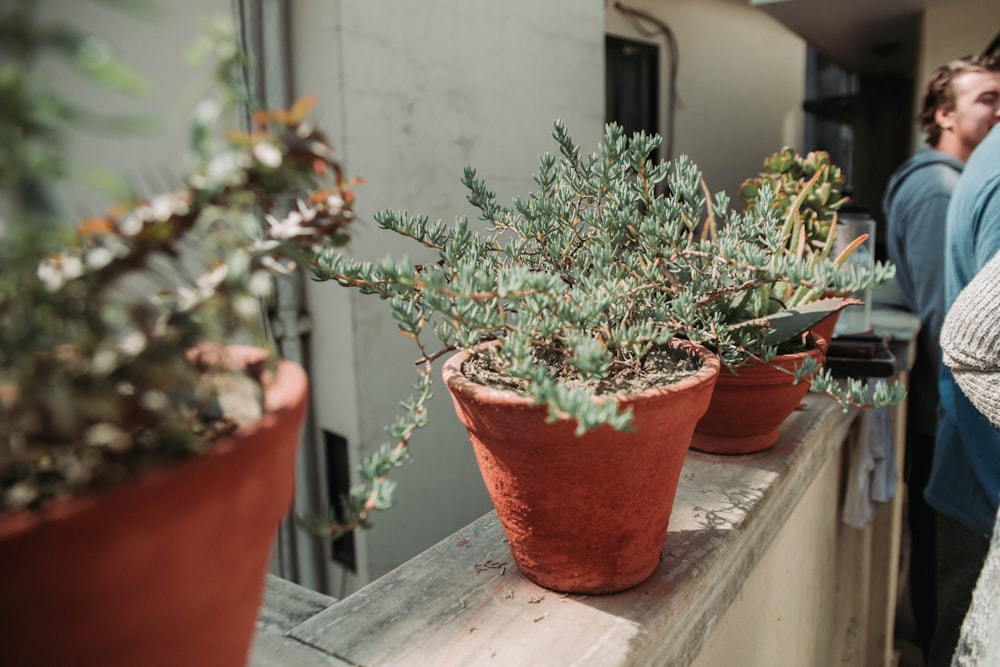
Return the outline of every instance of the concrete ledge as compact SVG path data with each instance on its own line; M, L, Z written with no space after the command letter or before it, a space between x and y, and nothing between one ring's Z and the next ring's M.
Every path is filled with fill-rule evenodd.
M248 667L316 667L347 664L288 636L296 626L322 612L334 603L336 599L311 590L275 576L268 574L261 614L258 620L256 637L252 647Z
M693 661L818 472L834 452L839 452L856 415L843 412L827 398L811 395L782 427L780 443L768 452L744 457L720 457L691 452L685 464L660 567L649 581L630 591L608 596L562 595L540 588L519 574L494 513L487 515L368 586L289 629L284 636L310 648L324 663L289 662L285 665L312 664L385 665L514 665L537 664L582 665L685 665Z

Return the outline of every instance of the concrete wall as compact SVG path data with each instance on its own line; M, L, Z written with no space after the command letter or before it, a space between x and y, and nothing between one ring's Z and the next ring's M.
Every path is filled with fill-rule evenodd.
M805 88L805 42L771 17L746 3L729 0L629 0L623 4L654 16L672 29L678 45L677 102L674 155L687 154L700 166L711 190L723 190L735 198L740 183L760 170L763 159L785 145L801 146L803 121L801 109ZM663 75L667 72L667 51L662 39L645 35L610 2L606 25L608 33L660 44ZM667 109L667 91L664 83L660 109ZM652 28L648 22L640 27Z
M350 252L368 258L407 253L419 260L412 246L376 228L371 215L382 208L403 209L450 221L457 215L474 215L459 180L466 165L474 165L503 202L530 191L539 153L556 149L550 137L553 119L562 118L581 144L595 147L603 126L603 8L595 2L515 0L509 2L433 0L418 3L396 0L384 2L305 2L293 4L295 89L319 95L318 120L335 131L334 141L350 173L367 179L357 190L359 220ZM311 309L316 322L313 375L319 426L347 437L356 458L373 451L386 437L384 429L415 380L416 347L400 334L383 303L325 283L310 288ZM446 389L438 383L430 409L432 424L413 438L413 461L396 473L398 506L374 517L375 530L358 533L360 577L347 577L348 589L386 572L491 509L465 434L455 418Z
M148 81L148 88L143 96L137 97L103 91L54 58L46 61L47 73L56 89L88 110L101 114L144 116L150 120L149 130L141 133L81 130L71 133L67 148L75 163L82 166L95 167L122 175L127 183L141 194L154 194L177 184L181 165L188 148L187 128L191 106L207 89L208 73L189 64L188 53L210 22L230 16L232 0L178 0L157 5L150 12L135 14L114 8L111 3L88 1L67 2L58 0L46 0L38 4L41 17L48 20L59 20L110 42L119 56ZM63 189L66 214L73 218L101 214L114 200L112 195L78 182Z
M446 220L473 212L458 181L464 165L474 165L503 202L530 191L539 153L555 149L550 137L552 120L562 118L586 150L596 145L604 120L604 31L627 36L634 30L616 10L570 0L542 3L435 0L415 6L408 2L368 3L339 2L295 4L293 11L295 89L320 95L319 121L335 131L334 141L351 174L367 179L357 191L360 219L350 252L369 258L415 250L375 228L370 215L382 208L402 209ZM657 12L677 33L680 51L679 107L675 148L700 162L712 188L734 190L743 179L757 171L764 156L800 138L805 48L801 41L764 14L737 3L714 0L669 2L669 9ZM320 427L346 436L358 458L384 442L384 428L415 378L412 368L417 349L402 336L380 302L321 283L310 288L311 309L316 320L313 378ZM399 506L374 518L376 529L358 534L360 576L347 576L347 590L387 571L491 508L462 428L456 423L445 388L439 386L431 410L432 424L413 439L413 461L397 473Z
M935 68L951 59L974 53L980 53L996 35L1000 28L997 19L1000 14L1000 3L996 0L974 0L933 6L927 9L922 19L921 44L918 67L920 86L924 85Z

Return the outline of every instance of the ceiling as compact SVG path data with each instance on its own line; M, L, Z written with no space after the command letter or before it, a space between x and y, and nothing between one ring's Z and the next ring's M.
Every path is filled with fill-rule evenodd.
M920 31L920 16L924 9L954 3L958 0L749 0L751 5L759 7L804 39L817 50L846 69L865 74L909 73L913 71Z

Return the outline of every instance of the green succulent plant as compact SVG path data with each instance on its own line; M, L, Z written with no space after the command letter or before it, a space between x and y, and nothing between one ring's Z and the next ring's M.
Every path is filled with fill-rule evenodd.
M740 196L748 208L756 206L759 192L763 186L769 185L775 195L770 204L777 212L780 219L785 220L789 248L797 253L799 246L806 244L816 251L821 251L829 246L829 238L837 218L837 211L849 202L849 198L844 192L845 180L841 169L834 164L826 151L814 151L802 156L792 148L786 146L763 161L764 169L758 176L744 181L740 188Z
M360 262L344 251L325 250L314 270L317 280L332 281L384 299L402 333L418 346L418 379L403 413L389 429L389 441L362 465L363 480L344 501L346 521L325 523L322 519L307 522L316 532L346 530L365 521L371 512L392 504L391 470L405 460L414 430L427 422L426 404L432 384L432 363L445 354L465 349L508 380L507 385L547 408L551 419L566 418L576 421L578 434L607 424L616 429L629 428L630 416L611 401L594 401L594 395L615 393L621 375L641 375L651 357L676 337L709 346L728 367L737 368L752 357L770 360L780 344L796 338L845 302L838 299L799 310L783 308L773 327L769 295L778 285L815 286L817 267L782 251L787 242L771 206L732 213L724 193L707 202L699 168L685 156L672 163L649 161L661 138L638 132L629 139L617 124L608 124L596 153L584 156L559 120L553 131L559 154L543 153L534 179L538 190L503 207L472 168L466 168L462 181L479 220L460 216L451 225L404 212L382 211L374 217L380 226L432 252L436 259L418 264L405 257ZM846 392L832 382L825 387L845 404L868 402L867 391ZM758 316L742 317L756 299L768 306ZM802 367L799 378L817 374L816 365ZM708 215L715 232L701 234ZM836 269L822 264L824 282ZM898 399L895 395L879 394L879 403ZM760 200L769 203L773 195L765 187Z
M894 276L895 268L890 262L877 261L870 268L850 263L849 258L868 237L860 237L833 256L838 212L850 199L843 193L844 179L841 171L824 151L811 152L803 158L791 148L786 147L764 160L765 169L758 177L745 181L740 190L748 212L763 225L779 233L784 242L771 259L777 271L788 279L763 285L747 292L735 307L731 318L774 317L777 313L814 304L813 309L823 309L832 302L829 297L843 297L884 284ZM710 239L717 233L717 225L711 217L703 233ZM784 335L780 331L771 338Z

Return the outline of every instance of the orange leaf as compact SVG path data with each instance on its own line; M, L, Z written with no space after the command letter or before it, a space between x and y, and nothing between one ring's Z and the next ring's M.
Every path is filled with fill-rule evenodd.
M310 95L299 99L293 103L288 112L288 123L299 123L307 116L310 110L316 106L318 100L315 95Z
M87 218L80 220L77 224L77 229L80 234L84 236L91 236L109 233L112 231L112 227L111 220L107 218Z
M225 136L227 141L234 144L247 144L251 142L251 135L245 132L237 130L228 131Z
M251 118L254 124L259 125L266 125L271 116L270 112L266 111L258 111L253 113Z

